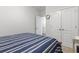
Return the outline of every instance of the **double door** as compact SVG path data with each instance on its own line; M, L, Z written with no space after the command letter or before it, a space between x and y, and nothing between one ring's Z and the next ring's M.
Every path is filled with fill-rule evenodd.
M76 7L65 9L62 10L51 13L50 12L51 18L50 20L47 20L47 27L46 25L47 29L47 34L52 37L56 38L58 41L62 42L62 45L68 47L72 48L72 38L73 40L75 35L76 36L78 32L78 22L77 24L78 20L78 9ZM50 29L49 30L49 28L50 28Z

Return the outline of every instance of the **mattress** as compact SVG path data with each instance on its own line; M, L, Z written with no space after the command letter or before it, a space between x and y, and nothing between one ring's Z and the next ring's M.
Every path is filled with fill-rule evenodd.
M17 34L3 37L0 37L0 53L61 53L62 51L61 46L58 41L54 38L52 38L45 36L37 35L33 33L20 33L22 34Z

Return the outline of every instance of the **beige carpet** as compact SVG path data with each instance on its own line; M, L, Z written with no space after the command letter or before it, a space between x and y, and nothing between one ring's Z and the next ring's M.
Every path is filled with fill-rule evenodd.
M65 53L73 53L73 49L68 47L63 46L62 49L64 54Z

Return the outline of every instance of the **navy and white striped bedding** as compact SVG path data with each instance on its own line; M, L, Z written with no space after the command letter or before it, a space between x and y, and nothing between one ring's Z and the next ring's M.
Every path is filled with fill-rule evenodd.
M63 52L61 50L61 46L57 40L53 38L43 36L34 34L32 33L24 33L20 34L17 34L3 37L0 37L0 53L54 53Z

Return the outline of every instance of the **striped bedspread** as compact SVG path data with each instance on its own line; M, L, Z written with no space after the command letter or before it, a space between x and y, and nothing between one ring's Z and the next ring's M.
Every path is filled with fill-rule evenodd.
M43 36L34 34L32 33L23 33L21 34L17 34L3 37L0 37L0 53L57 53L62 52L61 46L57 40L53 38Z

